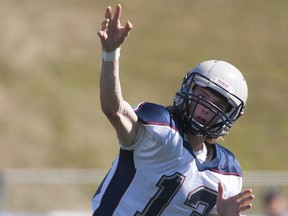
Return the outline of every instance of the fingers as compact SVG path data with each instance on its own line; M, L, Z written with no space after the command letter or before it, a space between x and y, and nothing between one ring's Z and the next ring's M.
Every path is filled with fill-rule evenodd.
M250 209L252 206L250 203L254 198L254 195L252 194L252 190L247 190L247 192L243 194L239 199L238 197L238 203L242 206L247 206L247 207L251 205Z
M106 9L105 14L105 19L102 23L102 29L100 30L104 31L108 29L108 25L111 19L116 27L119 23L120 24L121 9L121 5L119 3L116 7L113 18L112 17L112 9L109 5ZM125 25L123 29L124 29L123 33L127 35L128 33L133 27L132 23L128 21Z
M97 35L100 37L101 41L105 39L105 36L108 29L108 25L110 20L111 20L112 16L112 10L110 6L109 5L106 9L105 13L104 17L105 15L105 19L102 23L101 26L101 30L97 32Z
M112 9L109 5L106 9L105 14L105 21L106 19L111 20L112 16Z
M246 204L248 205L244 205L240 207L240 211L243 212L241 211L245 211L252 208L252 204Z
M122 29L122 37L126 38L128 35L130 31L133 27L134 26L130 23L132 22L127 21L125 25Z
M237 213L237 215L241 212L252 208L252 206L251 202L254 198L254 196L251 189L248 189L226 199L224 195L224 185L221 181L218 184L218 189L217 206L217 210L220 216L221 214L225 215L225 211L229 215Z
M102 22L101 27L101 31L106 31L108 27L109 20L107 19L106 19Z
M122 5L118 4L115 9L113 18L112 15L112 10L111 6L108 6L106 9L105 14L105 18L104 22L102 23L102 27L102 31L104 31L104 29L108 29L106 30L111 31L114 29L112 28L118 28L120 25L121 7L121 6ZM105 25L103 25L103 24L105 21Z
M102 22L101 26L101 30L97 32L97 33L101 40L105 39L105 37L108 27L109 20L107 19L106 19Z
M240 193L235 197L237 200L237 202L240 207L240 211L245 211L252 208L252 204L250 202L254 199L254 195L252 194L252 190L250 189L248 189Z
M127 32L128 33L133 27L132 23L129 21L127 21L124 28L125 32Z
M121 6L119 3L116 7L112 18L112 9L109 5L106 9L105 14L105 19L102 23L101 26L101 30L97 32L97 34L101 40L102 48L108 51L113 50L114 50L122 44L128 35L130 31L133 27L132 23L128 21L124 26L121 26L120 20L121 12Z
M121 12L121 6L119 3L116 7L114 14L113 20L116 21L120 20Z
M254 195L252 194L252 190L250 189L248 189L240 193L235 196L236 199L240 199L242 200L247 198L248 199L252 199L250 200L254 199Z

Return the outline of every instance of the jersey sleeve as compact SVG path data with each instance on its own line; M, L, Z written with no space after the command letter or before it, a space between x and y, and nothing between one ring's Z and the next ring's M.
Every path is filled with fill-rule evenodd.
M170 155L177 143L174 137L175 125L170 113L165 107L157 104L151 103L142 103L135 108L135 113L136 113L141 124L137 133L136 138L133 143L129 147L125 147L120 144L122 149L130 151L134 151L135 163L144 165L147 164L153 160L163 160Z

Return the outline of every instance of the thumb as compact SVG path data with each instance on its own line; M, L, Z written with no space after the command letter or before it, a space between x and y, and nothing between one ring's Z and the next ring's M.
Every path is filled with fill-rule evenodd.
M125 28L125 29L128 33L133 27L132 23L129 21L127 21L124 28Z
M218 195L217 199L224 199L224 186L222 182L218 182Z

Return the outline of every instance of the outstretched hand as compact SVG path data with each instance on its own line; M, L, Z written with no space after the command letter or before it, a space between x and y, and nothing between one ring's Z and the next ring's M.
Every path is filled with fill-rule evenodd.
M101 41L102 47L105 51L113 51L117 48L121 46L127 36L129 32L133 27L131 23L132 22L127 21L125 25L126 26L121 26L120 20L121 12L121 6L122 5L118 4L115 10L113 18L112 15L112 10L110 6L107 7L105 13L105 19L102 23L102 25L101 30L97 33Z
M248 189L233 196L226 199L225 200L224 193L224 186L220 181L218 184L217 210L219 215L220 216L241 216L241 212L249 209L252 208L252 204L250 203L254 198L254 196L251 189Z

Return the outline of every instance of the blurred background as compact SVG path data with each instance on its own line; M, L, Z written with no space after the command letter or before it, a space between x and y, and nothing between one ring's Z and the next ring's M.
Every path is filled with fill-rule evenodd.
M286 160L288 149L288 84L288 63L287 59L288 41L288 2L284 0L273 1L267 0L244 0L238 1L222 0L140 1L56 0L0 0L0 171L0 185L1 215L91 215L90 201L102 178L119 150L115 133L101 111L99 104L99 75L101 59L101 47L96 33L100 28L106 6L121 3L123 10L121 19L123 24L129 19L133 24L134 28L122 47L121 56L121 79L124 97L132 106L146 100L168 106L172 104L174 95L188 69L202 61L209 59L223 59L233 64L241 70L246 78L249 86L249 95L246 113L234 126L231 135L227 136L222 144L234 152L241 164L244 171L244 188L252 187L256 195L253 208L246 215L263 215L263 199L265 191L271 187L276 188L288 196L288 164Z

